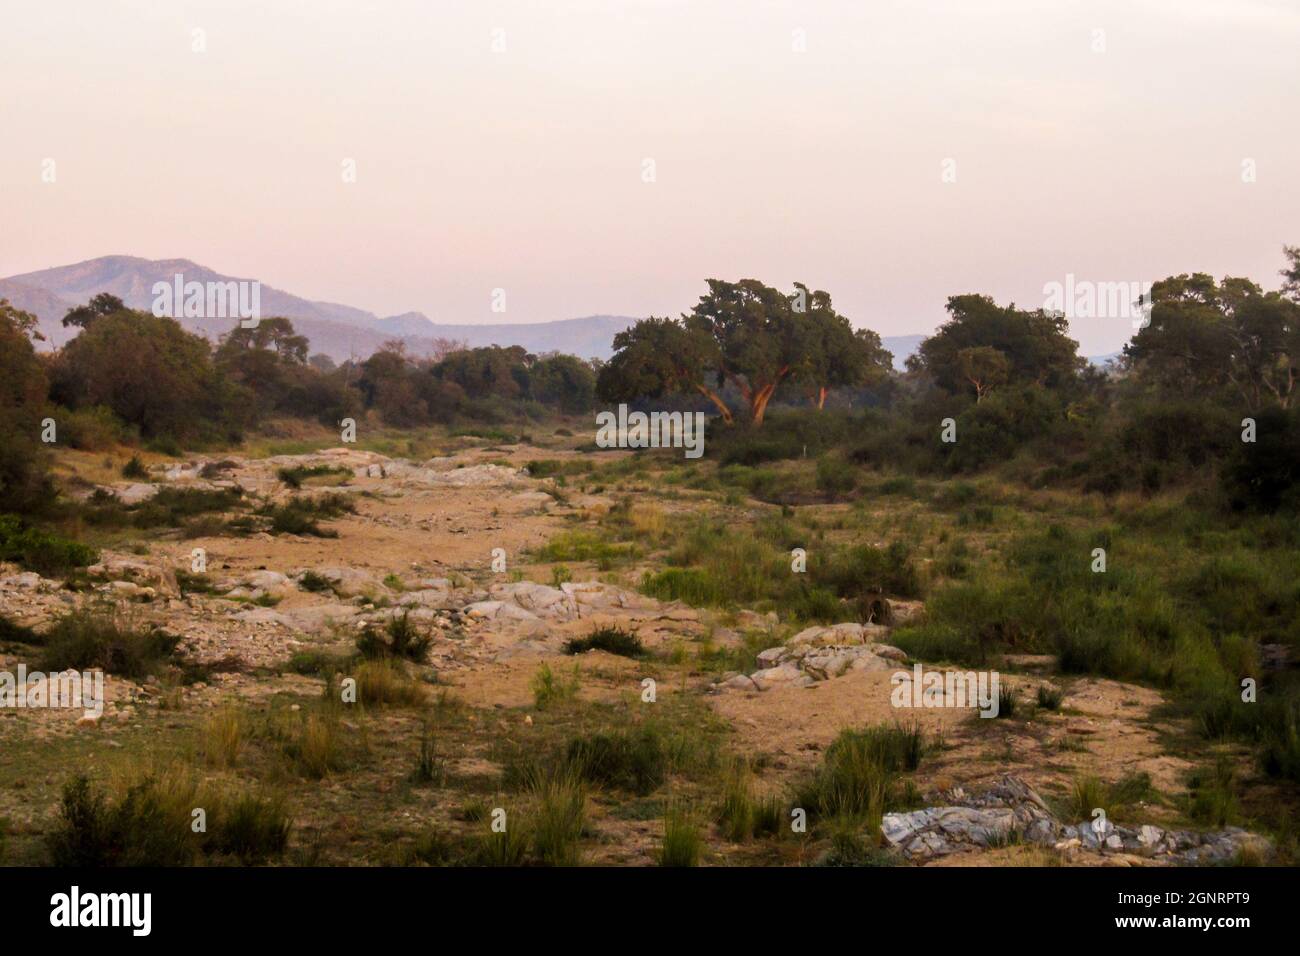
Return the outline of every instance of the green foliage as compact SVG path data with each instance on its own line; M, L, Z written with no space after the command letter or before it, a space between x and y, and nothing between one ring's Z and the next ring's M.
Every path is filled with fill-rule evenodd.
M97 552L90 547L54 534L26 525L22 518L15 515L0 515L0 560L12 561L45 576L59 575L94 563L98 558Z
M84 610L71 611L58 620L42 639L41 669L47 672L100 669L117 676L136 679L158 674L168 667L182 665L185 661L178 649L181 638L154 626L138 627L121 617Z

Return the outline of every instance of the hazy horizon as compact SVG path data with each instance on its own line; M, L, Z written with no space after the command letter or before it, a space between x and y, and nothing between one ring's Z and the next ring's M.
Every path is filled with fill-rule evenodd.
M1036 308L1046 282L1147 281L1190 270L1247 276L1276 289L1283 242L1300 243L1300 153L1294 75L1300 4L1206 0L1039 4L946 2L854 4L647 2L465 5L301 3L188 3L161 12L127 0L8 11L0 46L9 148L0 158L0 182L11 227L0 236L0 275L13 275L109 255L188 259L299 295L391 315L419 310L438 323L524 323L593 315L676 315L696 302L706 277L754 277L786 289L797 280L832 293L838 311L886 336L931 332L949 295L973 291ZM1115 351L1132 330L1125 320L1073 323L1084 355ZM507 312L491 311L495 288L506 290ZM946 159L955 160L956 182L941 181ZM356 182L342 181L345 161L355 160ZM654 160L655 182L644 182L645 159Z

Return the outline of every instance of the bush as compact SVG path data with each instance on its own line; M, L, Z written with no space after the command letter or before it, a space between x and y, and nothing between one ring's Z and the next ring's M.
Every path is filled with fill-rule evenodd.
M408 610L390 617L381 631L373 627L363 630L357 639L357 649L364 656L371 659L392 657L422 663L426 660L434 639L428 628L420 626L418 620L412 619Z
M178 652L180 637L169 633L156 626L138 627L121 617L82 609L65 614L44 636L40 667L46 672L99 669L117 676L138 679L158 674L168 667L183 667L186 662Z
M20 517L13 515L0 515L0 560L16 562L33 571L46 576L65 574L71 570L93 564L98 558L98 552L85 545L26 525Z
M616 655L632 658L639 658L645 656L645 649L638 635L615 626L603 626L597 628L584 638L571 638L565 642L564 649L565 654L575 655L593 650L599 650Z

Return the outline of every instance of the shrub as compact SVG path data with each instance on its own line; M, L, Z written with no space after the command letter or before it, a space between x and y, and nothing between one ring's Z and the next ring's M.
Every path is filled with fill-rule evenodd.
M143 463L138 455L133 455L127 463L122 467L122 477L137 480L143 480L148 478L149 474Z
M574 655L592 650L600 650L617 655L632 658L639 658L645 656L645 650L640 639L637 635L616 626L600 626L583 638L572 638L566 641L563 649L566 654Z
M292 820L282 799L244 793L222 806L212 844L217 851L237 856L244 863L252 863L283 855L287 847L292 827Z
M390 617L384 626L382 633L374 627L365 628L357 638L357 649L363 656L373 659L391 657L422 663L426 660L433 642L433 637L429 630L420 626L418 620L411 618L409 610Z
M65 614L43 637L42 670L48 672L99 669L118 676L138 679L157 674L169 666L183 666L186 662L178 652L180 638L155 626L137 627L120 616L97 613L83 609Z
M1041 685L1037 688L1036 697L1038 706L1049 711L1055 711L1060 708L1063 698L1063 693L1060 689L1047 685Z
M98 554L94 549L74 541L27 526L21 518L13 515L0 515L0 560L16 562L29 569L45 576L64 574L74 569L90 565L97 560Z
M300 489L306 480L327 476L349 479L354 476L352 470L341 466L323 465L311 466L296 466L292 468L282 468L277 471L277 477L291 488Z
M914 770L919 764L924 751L923 737L918 726L908 727L882 725L861 730L843 730L826 751L822 764L807 783L800 788L795 802L815 818L848 817L866 821L871 826L877 826L892 796L894 777L898 772Z

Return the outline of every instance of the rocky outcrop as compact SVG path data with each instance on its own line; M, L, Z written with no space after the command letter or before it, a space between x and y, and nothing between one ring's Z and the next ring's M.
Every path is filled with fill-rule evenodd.
M887 845L913 861L923 861L955 853L984 849L1020 841L1052 847L1067 854L1080 851L1119 854L1146 859L1153 863L1199 865L1229 862L1245 850L1267 855L1272 848L1265 838L1234 827L1207 833L1185 830L1167 830L1151 825L1124 827L1102 819L1062 825L1037 793L1020 779L1008 775L979 796L969 796L959 787L945 794L952 803L903 813L888 813L882 818L881 831Z
M888 670L906 660L906 654L898 648L877 641L890 633L890 628L870 624L842 623L836 625L812 627L798 633L785 645L765 649L757 655L758 670L749 675L738 674L726 675L723 680L714 686L714 690L737 690L764 691L780 686L802 687L841 676L853 670Z

